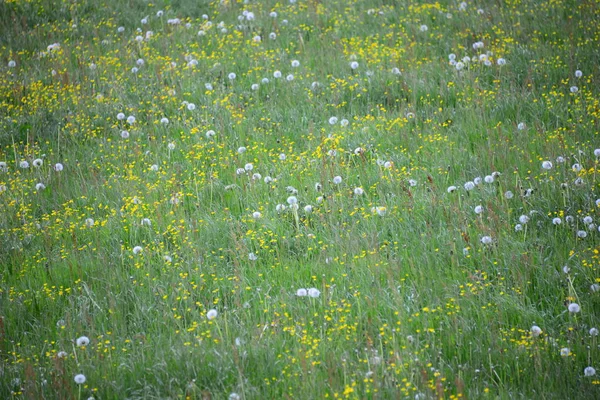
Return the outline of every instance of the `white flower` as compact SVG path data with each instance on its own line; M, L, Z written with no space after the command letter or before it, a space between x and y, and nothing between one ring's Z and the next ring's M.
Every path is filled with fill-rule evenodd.
M590 286L590 290L593 292L597 292L600 291L600 285L595 283Z
M573 93L577 93L579 90L580 89L576 86L571 86L570 88L570 92Z
M594 327L589 330L589 334L592 336L598 336L598 335L600 332L597 328Z
M287 198L287 202L289 205L293 205L298 203L298 201L296 197L294 196L290 196Z
M93 227L95 223L94 219L90 218L87 218L85 221L86 226L89 227Z
M548 170L550 170L553 166L551 162L549 161L543 161L542 164L542 168Z
M250 171L254 168L252 163L248 163L246 164L245 164L244 168L246 171Z
M563 163L567 160L562 156L559 156L556 158L556 162L559 163Z
M411 179L409 180L409 184L411 187L415 187L417 185L417 181L413 179Z
M253 37L253 42L258 43L262 42L261 41L261 36L257 35Z
M503 58L498 58L497 60L497 64L500 66L502 66L506 64L506 60Z
M591 216L587 216L583 218L583 221L584 223L589 225L590 224L593 222L593 218Z
M468 191L469 191L475 188L475 183L471 181L464 183L464 188Z
M167 146L169 150L174 150L176 147L175 143L171 142L167 144Z
M206 317L208 320L212 320L216 318L218 314L217 310L215 309L211 309L206 313Z
M74 378L75 383L80 385L85 383L86 381L86 377L82 374L76 374Z
M254 219L258 219L262 217L262 214L260 212L256 211L255 211L252 215Z
M356 187L354 190L354 194L358 196L362 195L364 194L364 190L360 187Z
M343 127L347 127L349 124L349 120L347 119L343 119L340 121L340 125Z
M570 349L565 347L560 349L560 355L564 357L568 357L571 353Z
M42 183L37 183L35 186L36 191L40 191L46 188L46 186Z
M278 13L274 11L272 12L268 15L272 18L276 18L278 14L276 14Z
M231 80L234 80L236 78L236 74L232 72L228 74L228 78Z
M248 255L248 259L251 261L255 261L259 258L258 257L255 253L249 253Z
M261 81L262 84L268 84L270 82L268 78L263 78Z
M119 26L121 27L118 27L117 31L118 33L122 33L126 30L125 29L123 26Z
M169 123L169 119L165 117L164 117L160 120L161 124L166 125Z
M282 154L279 154L279 160L281 161L285 161L287 157L284 153L280 153Z
M579 313L581 309L580 310L580 306L576 303L570 303L568 306L568 311L572 313Z
M124 120L125 118L125 114L123 113L118 113L117 115L117 119L120 120Z
M474 208L474 212L477 214L481 214L484 210L483 206L479 205Z
M53 168L54 168L55 171L59 172L63 171L64 167L61 163L56 163Z
M271 183L272 181L273 183L273 178L269 176L266 176L264 179L264 183L267 184Z
M269 37L271 40L275 40L277 36L275 32L271 32L269 35Z
M519 222L523 224L526 224L529 220L530 219L529 216L525 215L521 215L519 218Z
M584 376L588 377L593 376L597 373L596 372L595 368L589 366L584 369Z
M230 400L240 400L241 398L239 394L235 393L231 393L228 398Z
M304 211L308 214L312 213L313 209L312 205L307 205L304 207Z
M34 167L39 167L43 165L43 160L39 158L37 159L35 159L32 164L33 164Z
M20 168L26 169L29 168L29 162L28 162L24 160L19 163Z
M577 230L577 236L582 239L587 237L587 232L583 230L579 230L578 232Z
M135 123L136 119L134 116L131 115L127 117L126 122L131 125Z
M210 130L205 133L206 138L211 138L215 136L216 134L214 130Z
M538 326L537 325L533 325L530 330L533 337L538 337L542 333L542 329Z
M450 185L447 189L447 192L450 193L452 193L456 191L457 189L457 187L453 185L451 187Z
M333 179L333 183L336 184L336 185L341 183L342 181L342 177L340 176L335 176Z
M194 103L188 103L187 105L187 109L190 111L192 111L196 109L196 107Z
M308 296L315 298L319 297L320 293L321 292L317 289L315 288L311 288L309 289L308 290Z
M277 212L281 212L285 210L286 208L287 207L283 204L277 204L276 209Z
M516 224L514 228L515 232L518 232L523 230L523 226L520 224Z
M137 255L138 254L142 252L143 250L144 249L140 246L135 246L132 251L133 251L133 253Z
M489 183L493 183L494 181L494 176L492 175L488 175L484 177L484 181L489 184Z
M517 126L518 130L524 130L526 128L526 124L524 122L520 122Z
M159 170L159 166L157 164L153 164L150 168L152 172L153 171L155 172Z
M480 240L482 244L483 244L487 245L492 243L493 240L492 239L490 236L483 236Z
M259 173L255 173L252 175L252 179L255 180L260 180L262 177L263 176Z
M505 198L507 199L511 199L515 196L514 195L511 191L506 191L504 194Z
M79 347L87 346L90 342L90 339L86 336L82 336L76 339L76 345Z
M251 86L251 90L255 91L259 89L259 84L252 84Z
M304 297L308 295L308 291L306 289L302 288L301 288L297 290L296 295L299 297Z
M400 72L399 68L395 67L393 69L392 67L391 73L395 75L401 75L401 70Z
M129 137L130 135L128 131L127 130L123 130L122 132L121 130L120 136L124 139L130 138Z
M331 125L333 125L337 124L338 120L338 118L334 116L329 118L329 124Z
M289 81L293 81L294 77L292 74L290 74L286 76L286 80Z
M350 62L350 68L354 70L355 70L359 67L359 63L355 61L351 61L353 62Z
M426 25L421 25L420 27L420 31L423 32L429 31L428 30L428 26Z
M10 60L8 63L8 67L11 68L12 68L16 67L16 62L14 60Z
M291 62L291 66L294 67L298 67L300 66L300 62L298 60L294 60Z
M465 67L465 64L462 62L460 61L455 64L455 68L460 71L461 70Z
M560 218L557 217L553 218L552 222L554 225L558 225L562 224L562 222L561 218Z
M273 74L274 78L278 78L277 79L282 77L282 73L281 72L277 70L277 72L276 70Z

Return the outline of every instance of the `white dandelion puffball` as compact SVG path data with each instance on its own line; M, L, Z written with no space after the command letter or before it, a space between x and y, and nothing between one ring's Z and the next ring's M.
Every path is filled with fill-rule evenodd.
M234 80L236 78L236 74L232 72L228 74L228 78L231 80Z
M40 191L45 189L47 187L42 183L37 183L35 186L36 191Z
M187 105L187 109L190 111L192 111L196 109L196 105L193 103L188 103Z
M456 191L457 189L457 187L455 186L450 186L447 188L447 192L450 193L452 193Z
M552 223L555 225L560 225L562 222L561 218L555 217L554 219L553 217Z
M572 313L579 313L581 309L579 305L576 303L570 303L568 307L568 311Z
M542 330L539 326L535 325L533 325L530 330L533 337L537 337L541 335L542 331Z
M86 381L86 377L82 374L76 374L74 378L75 383L79 385L84 384Z
M257 211L252 214L252 215L254 219L258 219L262 217L262 214L259 212Z
M94 219L90 218L88 218L85 220L85 224L87 227L91 227L94 226L95 222Z
M524 130L526 128L526 124L524 122L520 122L517 126L518 130Z
M248 259L251 261L255 261L259 258L258 257L255 253L249 253L248 255Z
M475 183L471 181L464 183L464 188L468 191L469 191L475 188Z
M287 198L287 202L289 205L293 205L298 203L298 201L296 197L294 196L290 196Z
M39 158L37 159L35 159L32 164L33 164L33 166L37 168L43 165L43 160Z
M135 246L132 251L133 251L133 253L137 255L138 254L140 254L143 250L144 249L140 246Z
M584 376L589 377L593 376L597 373L596 372L595 368L589 366L584 369Z
M133 116L131 115L127 117L126 122L131 125L135 123L136 122L136 118Z
M206 318L209 320L211 320L215 319L218 315L218 313L216 309L210 309L206 314Z
M364 190L360 187L356 187L354 190L354 194L358 196L362 195L364 194Z
M546 170L548 170L552 169L553 165L552 162L548 161L543 161L542 164L542 168Z
M291 61L291 66L294 67L298 67L300 66L300 62L298 60L295 60Z
M330 117L328 122L329 122L330 125L334 125L337 124L338 120L338 118L334 116L332 117Z
M206 138L211 138L215 136L216 134L214 130L210 130L205 133Z
M333 179L333 183L337 185L341 183L342 181L342 177L340 176L335 176Z
M273 74L274 78L277 78L278 79L282 77L282 73L281 72L277 70L277 72L276 70Z
M576 70L575 73L575 77L580 78L584 75L583 74L581 70Z
M571 86L570 88L570 92L573 93L577 93L579 90L580 89L576 86Z
M355 70L359 67L359 63L355 61L351 61L353 62L349 62L351 63L349 64L351 69L354 70Z
M425 32L428 31L428 26L423 24L423 25L420 26L420 30L421 32Z
M474 208L474 212L477 214L481 214L482 213L484 209L483 206L479 205Z
M20 168L26 169L29 168L29 162L24 160L19 163Z
M301 288L296 291L296 296L300 297L304 297L308 295L308 291L306 289L302 288Z
M321 292L317 289L315 288L312 288L308 289L308 296L314 298L315 298L319 297L320 293Z
M483 236L480 240L482 244L487 245L492 243L493 239L489 236Z
M90 339L86 336L82 336L76 339L76 344L78 347L82 347L86 346L90 343Z
M594 327L589 330L589 334L592 336L598 336L598 335L600 332L597 328Z
M59 163L56 163L53 168L56 172L60 172L63 171L64 167L63 164Z
M568 357L571 353L570 349L565 347L560 349L560 355L564 357Z

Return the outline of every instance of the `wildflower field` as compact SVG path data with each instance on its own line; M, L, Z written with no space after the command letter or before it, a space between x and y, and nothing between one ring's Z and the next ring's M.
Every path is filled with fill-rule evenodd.
M600 2L593 0L420 1L412 0L186 0L128 1L4 0L0 2L0 399L598 399L600 391Z

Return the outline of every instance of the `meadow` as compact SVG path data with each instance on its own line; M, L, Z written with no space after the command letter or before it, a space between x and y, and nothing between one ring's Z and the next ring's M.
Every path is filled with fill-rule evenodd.
M420 1L412 0L187 0L125 1L1 0L0 5L0 398L5 399L567 399L600 399L600 2L593 0Z

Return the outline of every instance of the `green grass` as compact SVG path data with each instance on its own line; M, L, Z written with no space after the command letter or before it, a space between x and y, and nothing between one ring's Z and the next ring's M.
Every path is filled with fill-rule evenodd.
M405 1L216 1L113 1L101 8L90 2L4 0L0 5L0 160L7 165L0 172L0 399L254 399L267 398L434 399L600 398L599 314L600 310L599 182L600 60L600 5L595 1L519 1L470 3ZM449 63L449 54L475 59L460 70ZM254 12L254 20L238 21L244 10ZM133 125L117 118L119 113L136 118ZM477 178L483 181L468 191L464 184ZM298 295L298 290L311 288L316 297ZM90 338L87 346L76 345L81 336ZM79 373L87 378L81 386L74 381ZM573 302L581 306L578 313L568 311ZM491 65L477 61L485 53ZM287 202L295 195L297 211Z

